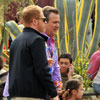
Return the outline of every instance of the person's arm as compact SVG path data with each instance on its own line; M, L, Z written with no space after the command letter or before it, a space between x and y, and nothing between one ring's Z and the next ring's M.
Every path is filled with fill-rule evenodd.
M4 88L3 95L4 97L8 97L9 95L8 88L9 90L9 72L6 79L5 87Z
M88 77L93 80L97 73L99 69L100 65L99 63L100 63L99 59L97 57L95 60L91 60L89 64L89 67L87 71Z
M54 64L54 60L52 58L48 58L48 63L49 67L53 65L51 64Z
M37 38L31 47L31 49L33 60L33 64L35 64L34 67L35 65L34 69L38 78L39 78L40 82L41 85L42 83L43 88L47 90L50 97L56 99L54 97L58 98L56 97L57 95L56 87L55 87L51 78L51 76L49 72L49 69L46 55L45 46L44 40L42 38L38 38L38 40Z
M52 78L55 85L57 89L58 94L60 95L62 92L62 82L61 77L60 68L58 64L58 60L56 54L56 53L52 55L56 58L52 58L54 59L53 69L54 69L52 74Z

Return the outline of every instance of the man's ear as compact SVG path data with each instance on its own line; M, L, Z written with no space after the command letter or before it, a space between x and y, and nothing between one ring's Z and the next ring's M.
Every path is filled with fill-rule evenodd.
M47 24L47 21L45 21L45 24Z
M75 95L77 94L77 90L72 90L72 94Z
M36 25L37 24L37 20L36 19L32 19L33 24Z

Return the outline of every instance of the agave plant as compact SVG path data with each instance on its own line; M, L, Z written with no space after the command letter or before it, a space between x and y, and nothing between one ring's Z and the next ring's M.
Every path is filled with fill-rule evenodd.
M71 53L73 56L74 59L79 52L80 51L82 51L85 55L90 56L96 49L97 43L100 37L100 28L99 30L100 19L98 17L100 14L99 9L100 9L98 5L100 1L98 0L64 0L55 0L54 5L59 9L60 13L61 20L59 32L58 30L57 35L57 43L58 49L59 49L61 53L66 53L64 52ZM3 42L5 45L7 49L7 42L9 34L13 39L19 34L16 34L16 33L20 33L19 30L21 31L21 29L13 22L8 22L5 24L4 20L1 22L0 22L0 42L1 44L0 49L3 49L2 48ZM94 6L95 4L95 19L94 30L93 32L91 31L92 29L91 17ZM13 23L15 27L14 26L12 30L10 30L10 27L11 25L11 28ZM1 8L0 9L3 9L4 3L3 1ZM2 18L0 19L3 19L3 15L5 14L1 13L2 15L1 16ZM10 32L14 29L15 29L15 35L13 30L13 32ZM31 0L29 0L32 5L33 1ZM13 1L15 0L11 0L9 2ZM0 11L4 11L5 10L0 10ZM3 24L1 24L2 23L3 21ZM4 25L4 30L3 28ZM23 1L24 3L24 0ZM3 33L5 34L2 34ZM1 51L3 50L0 50Z
M61 53L71 53L73 56L74 59L80 50L81 51L87 56L91 56L91 55L96 49L98 41L100 37L100 30L99 28L100 20L98 16L100 15L100 8L99 6L100 0L68 0L55 0L55 4L53 5L58 8L60 12L61 22L60 24L60 28L57 34L57 38L58 48L60 49ZM95 5L95 19L94 30L93 32L91 31L92 29L91 17L94 7Z
M9 59L9 55L7 54L8 46L8 40L10 35L13 41L15 39L17 35L21 34L23 27L23 25L19 25L14 21L6 21L5 15L9 8L10 7L8 7L10 3L15 2L19 2L20 4L21 7L17 9L21 9L26 6L24 4L24 6L21 6L22 4L26 2L26 0L21 0L21 2L18 0L8 0L10 1L6 0L0 0L0 55L2 55L7 59ZM27 5L34 4L33 0L27 0L27 4L26 7ZM3 48L5 45L5 51Z

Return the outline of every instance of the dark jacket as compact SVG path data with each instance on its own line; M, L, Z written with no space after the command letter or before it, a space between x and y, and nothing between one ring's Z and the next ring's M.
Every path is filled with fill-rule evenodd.
M10 52L9 75L9 93L11 97L26 97L41 98L45 98L47 94L47 93L51 96L49 97L53 97L57 96L57 92L55 87L51 79L51 75L49 73L49 69L46 55L45 50L45 42L44 37L45 39L47 38L35 30L31 28L24 28L22 35L18 36L14 41L11 46Z

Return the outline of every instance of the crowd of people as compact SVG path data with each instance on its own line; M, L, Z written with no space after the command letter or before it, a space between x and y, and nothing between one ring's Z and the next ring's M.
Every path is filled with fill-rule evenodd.
M42 8L36 5L32 5L25 7L22 12L21 23L23 23L24 27L22 34L17 37L11 44L10 49L9 70L9 71L3 94L4 97L7 97L8 100L44 100L42 99L49 100L72 100L81 99L84 92L83 87L82 80L83 80L81 76L74 73L74 67L72 63L72 58L70 54L62 54L58 57L57 58L57 53L56 51L54 37L56 35L58 28L59 30L60 17L58 9L50 6L46 6ZM88 74L94 81L93 87L95 92L100 93L100 68L99 70L100 64L100 42L99 44L99 48L96 52L90 59L90 66L87 72ZM95 60L97 62L94 62L94 58ZM95 73L94 71L95 68ZM75 78L76 75L76 80Z

